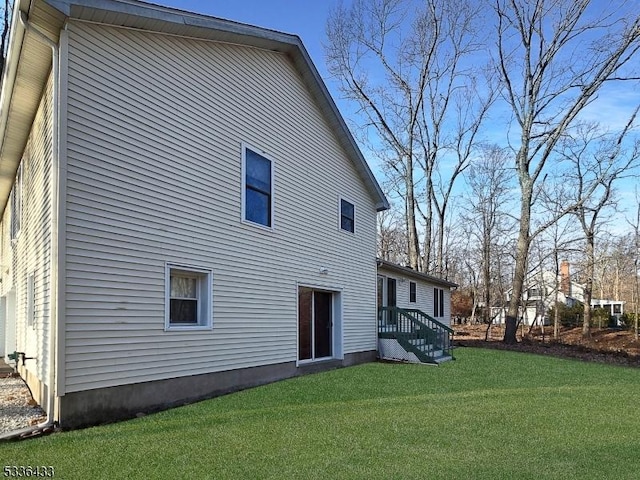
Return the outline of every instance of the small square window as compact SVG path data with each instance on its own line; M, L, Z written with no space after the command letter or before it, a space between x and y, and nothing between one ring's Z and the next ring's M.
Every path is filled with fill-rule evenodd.
M212 316L211 308L212 274L210 270L178 266L166 264L166 307L165 330L176 329L210 328Z
M409 291L410 301L411 303L415 303L416 301L416 283L414 282L410 282L409 285Z
M264 156L259 154L250 148L244 147L243 154L243 219L256 224L268 227L272 227L273 203L273 162Z
M349 232L354 233L355 229L355 205L343 199L341 199L340 204L340 225L341 229Z

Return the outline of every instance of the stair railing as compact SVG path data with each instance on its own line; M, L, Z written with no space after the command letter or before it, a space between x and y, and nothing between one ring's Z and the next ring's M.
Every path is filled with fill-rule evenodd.
M415 346L432 360L435 352L441 350L443 354L453 357L453 329L418 309L403 309L396 307L381 307L378 311L378 331L380 336L387 337L391 336Z

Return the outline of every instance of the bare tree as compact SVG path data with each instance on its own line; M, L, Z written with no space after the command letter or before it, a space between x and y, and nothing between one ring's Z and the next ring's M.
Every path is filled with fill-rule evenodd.
M444 260L446 217L454 183L468 165L482 121L485 117L492 98L492 89L483 87L485 77L476 71L470 55L478 50L475 34L481 11L478 3L470 0L355 0L347 7L341 5L332 12L327 23L328 42L326 52L329 71L339 81L342 93L357 104L364 121L362 128L375 134L372 147L394 179L395 189L403 199L407 238L408 262L413 269L431 270L434 205L438 219L437 236L436 272L444 272ZM420 244L416 214L418 210L423 221L424 243ZM454 169L442 167L443 157L454 158ZM419 184L424 186L419 191L415 186Z
M436 226L433 238L436 246L433 266L427 261L427 269L441 276L446 276L445 233L448 213L455 184L469 165L478 145L478 136L495 97L494 78L482 64L478 52L484 46L477 41L484 25L477 20L482 19L482 3L463 0L428 0L424 20L429 32L429 55L425 58L428 74L419 122L420 144L423 152L420 163L424 173L425 204L426 214L421 211L425 225L432 224L435 213ZM425 242L431 241L430 236L425 236ZM468 63L473 58L473 69ZM425 253L431 248L425 244Z
M584 309L582 333L585 337L590 336L591 310L595 272L596 254L595 249L596 235L603 222L602 215L607 209L615 208L616 202L614 195L615 183L631 173L640 160L640 140L625 149L625 139L633 127L639 107L634 112L621 132L615 135L604 133L594 124L585 124L576 129L576 135L572 138L565 138L561 143L561 155L570 162L571 167L566 180L575 185L573 204L577 207L571 212L578 220L583 231L585 248L584 257L585 278L584 289Z
M571 221L559 221L551 225L549 229L545 231L547 250L551 250L551 263L554 281L552 287L553 296L554 300L552 305L555 307L558 303L562 289L560 265L562 260L566 260L568 256L576 251L576 244L580 239L575 222L572 218ZM553 339L558 340L560 336L560 321L558 308L553 308L554 313L553 324ZM556 208L560 209L563 207L559 206Z
M572 128L581 112L595 97L605 82L619 80L625 67L640 48L640 15L630 2L610 3L605 6L589 0L495 0L497 35L497 51L496 66L500 74L503 96L515 122L511 148L515 156L515 164L520 190L519 226L512 294L508 310L504 342L516 342L517 320L527 267L530 240L554 222L542 224L532 231L532 208L536 201L536 192L544 178L545 165L553 155L558 142ZM576 207L567 205L567 210L559 213L564 215Z
M399 264L407 264L406 245L406 233L403 222L392 209L378 213L378 249L377 256L381 259Z
M465 175L469 189L467 193L466 211L462 215L463 220L467 227L468 238L473 238L478 246L478 268L481 273L478 283L481 290L481 299L485 306L483 313L483 323L490 323L491 316L490 308L493 303L492 292L492 285L494 260L500 258L498 250L513 227L506 212L508 202L512 200L510 192L512 173L506 166L508 152L493 145L484 147L480 155L469 168Z
M342 93L357 104L367 121L363 128L375 131L381 143L381 156L390 170L398 176L400 189L403 197L408 244L407 248L409 264L414 270L419 268L420 249L415 214L415 177L416 147L418 136L418 122L428 71L422 59L425 29L413 29L404 36L402 27L411 13L406 3L401 0L377 0L373 1L355 0L350 7L339 5L330 15L326 26L328 42L325 48L329 72L339 80ZM379 82L372 71L380 72Z

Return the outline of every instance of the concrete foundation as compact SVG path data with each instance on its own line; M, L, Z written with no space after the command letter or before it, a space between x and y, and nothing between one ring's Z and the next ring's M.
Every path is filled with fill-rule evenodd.
M48 407L48 386L41 380L29 369L25 368L26 367L19 361L18 372L29 388L34 400L46 411ZM27 362L32 362L35 360L27 360Z
M345 355L344 360L330 360L298 366L293 362L184 377L70 393L60 398L59 421L61 427L65 429L74 429L131 418L140 413L150 413L257 386L296 376L369 362L376 359L377 352L373 350Z

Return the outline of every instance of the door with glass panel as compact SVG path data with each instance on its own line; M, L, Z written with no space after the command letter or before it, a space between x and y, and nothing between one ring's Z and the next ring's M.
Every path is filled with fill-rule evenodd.
M298 359L302 361L333 357L333 292L318 290L306 287L299 287L298 310Z

